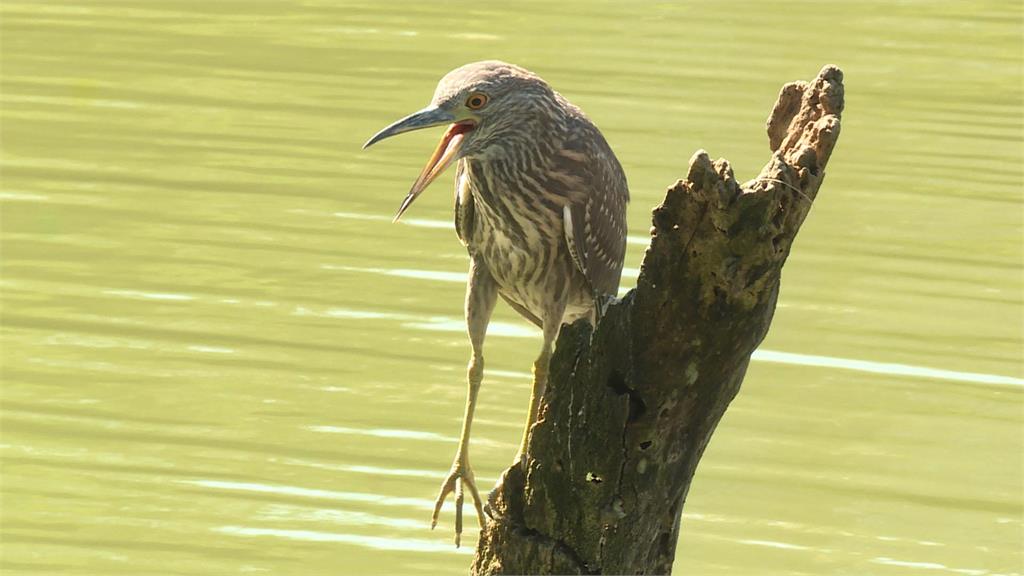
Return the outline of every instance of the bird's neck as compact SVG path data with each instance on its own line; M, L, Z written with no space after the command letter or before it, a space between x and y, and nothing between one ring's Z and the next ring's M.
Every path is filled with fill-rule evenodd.
M565 186L565 182L553 177L550 158L552 153L536 148L526 151L505 148L501 153L479 158L466 159L465 171L471 182L471 189L476 200L490 208L490 212L501 214L523 210L533 212L538 216L537 210L543 208L559 214L571 191Z
M473 151L469 154L473 160L496 165L507 164L517 165L516 170L520 172L538 170L543 170L557 151L564 137L565 110L556 103L534 102L528 107L520 108L516 113L492 119L493 125L481 128L480 140L468 146Z

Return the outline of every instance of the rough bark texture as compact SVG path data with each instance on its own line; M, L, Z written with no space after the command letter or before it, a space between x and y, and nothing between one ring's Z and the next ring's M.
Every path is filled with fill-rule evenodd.
M740 186L726 160L713 161L701 150L692 157L686 179L673 185L653 214L652 239L642 265L637 287L608 309L596 331L583 321L561 329L539 421L533 429L527 466L509 468L488 501L490 520L479 541L472 574L670 574L683 506L696 466L719 420L740 387L752 354L767 332L776 304L782 267L823 180L824 169L839 134L843 99L842 71L827 65L812 83L796 82L784 85L766 126L773 156L757 178Z

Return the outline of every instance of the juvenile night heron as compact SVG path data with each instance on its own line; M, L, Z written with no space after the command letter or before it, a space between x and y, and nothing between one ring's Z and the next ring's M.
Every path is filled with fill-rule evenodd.
M455 196L455 228L470 257L465 313L473 353L467 369L468 393L462 431L454 462L436 500L432 518L432 528L448 494L456 493L456 546L460 541L464 487L471 492L481 526L485 521L469 458L469 437L484 365L482 349L487 328L498 296L543 331L543 343L533 370L533 385L526 426L516 462L524 461L531 427L537 419L540 400L545 388L552 344L562 323L586 317L595 322L600 299L617 294L625 251L627 183L620 164L599 130L582 112L535 74L517 66L493 60L468 64L449 72L438 84L430 105L386 127L367 142L365 148L383 139L409 131L448 124L439 145L397 211L396 222L421 192L452 163L457 161Z

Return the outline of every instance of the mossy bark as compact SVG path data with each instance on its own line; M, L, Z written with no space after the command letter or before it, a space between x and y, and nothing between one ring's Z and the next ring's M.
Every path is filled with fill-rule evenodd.
M781 269L824 178L824 169L838 137L843 103L842 71L827 65L812 83L797 82L784 85L766 126L773 156L756 179L740 185L726 160L713 161L701 150L691 158L687 177L668 189L664 202L653 211L652 239L643 261L637 287L609 308L595 331L584 321L561 328L539 421L533 427L526 467L509 467L489 499L487 527L482 531L471 573L476 574L667 574L671 572L682 510L696 466L720 418L739 389L752 354L768 330L776 304Z

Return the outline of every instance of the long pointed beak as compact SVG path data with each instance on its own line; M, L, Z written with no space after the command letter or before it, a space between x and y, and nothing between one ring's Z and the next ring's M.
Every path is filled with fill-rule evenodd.
M379 132L364 144L364 149L383 139L410 131L451 123L428 162L406 196L393 220L396 223L412 203L451 163L456 157L463 140L464 134L474 129L476 124L469 122L455 122L455 117L448 111L434 107L429 107L410 115L390 125Z
M430 106L407 116L393 123L380 131L372 137L362 146L365 149L382 140L393 136L412 131L454 122L456 118L451 113L441 108Z

